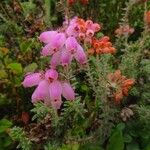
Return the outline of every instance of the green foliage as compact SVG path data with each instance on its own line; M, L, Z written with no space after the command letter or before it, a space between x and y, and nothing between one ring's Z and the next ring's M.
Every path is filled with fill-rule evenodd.
M0 149L4 150L9 149L16 149L15 140L19 143L18 148L25 150L35 149L56 150L146 150L150 150L150 135L148 131L150 131L150 109L149 105L150 99L150 87L149 83L150 69L149 53L150 47L150 40L149 31L145 29L144 14L150 7L150 2L144 3L143 0L124 0L120 1L116 0L90 0L88 5L82 5L79 1L71 7L66 7L66 1L44 0L45 1L37 0L2 0L0 7L0 99L0 116L13 119L15 125L23 126L25 127L14 127L8 132L13 123L6 119L0 120ZM22 81L25 74L29 72L34 72L38 69L42 69L49 66L49 58L40 57L39 53L41 48L38 39L39 34L43 31L58 27L62 22L62 18L67 15L72 16L72 14L88 19L91 18L95 22L101 23L104 34L101 32L96 35L100 38L105 35L109 35L118 52L114 55L106 54L98 56L89 56L87 64L77 69L77 64L75 63L62 73L62 78L72 83L76 93L78 93L75 101L66 101L62 98L63 104L61 109L57 111L50 106L46 106L41 102L35 103L30 115L29 124L22 124L23 119L22 112L30 110L32 106L30 102L32 90L27 90L22 88ZM118 69L121 70L122 75L135 80L135 84L128 96L124 97L124 101L117 105L111 96L109 86L108 75ZM132 36L123 36L121 37L115 36L114 32L119 26L127 23L136 29ZM122 123L120 114L124 108L130 108L135 115L129 116L125 123ZM40 138L39 142L32 143L31 141L33 138L28 135L31 132L34 138ZM13 145L10 137L14 140ZM61 67L57 69L64 70ZM7 132L11 135L8 137ZM85 50L89 49L85 46Z
M18 74L22 73L22 69L23 71L22 66L20 63L11 63L9 64L8 64L7 68L9 68L14 74Z
M11 139L6 132L8 132L9 128L12 126L12 122L8 121L10 120L5 119L1 119L0 122L0 144L1 148L0 146L1 150L5 150L6 148L10 148L8 147L12 144L12 140Z
M122 132L121 130L116 130L111 137L110 136L108 147L107 145L107 150L124 150L124 142Z
M32 118L32 120L39 119L37 120L42 120L43 119L48 115L50 115L51 116L52 126L57 126L59 120L56 110L51 107L52 106L45 106L44 103L40 102L39 103L35 103L35 107L30 111L35 113L35 114Z
M22 148L22 150L31 150L32 143L31 142L26 136L26 135L23 129L19 127L13 127L10 131L10 135L12 139L19 142L19 146L18 144L17 148Z
M1 119L0 122L0 133L5 132L3 131L7 131L5 130L9 128L13 125L12 124L9 120L5 119Z

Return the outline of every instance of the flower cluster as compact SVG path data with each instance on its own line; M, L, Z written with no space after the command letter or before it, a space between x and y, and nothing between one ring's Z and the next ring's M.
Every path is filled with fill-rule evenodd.
M48 69L44 74L43 72L37 73L33 73L26 76L23 82L23 86L26 87L28 87L37 86L37 87L33 93L32 96L32 102L34 103L38 101L44 101L44 103L48 105L51 104L54 108L59 109L62 103L62 100L61 95L68 100L73 100L75 99L75 95L74 91L70 85L70 84L66 82L62 82L58 80L58 73L57 71L53 69Z
M58 78L58 73L56 70L58 65L62 65L63 67L67 67L71 62L74 59L81 64L85 64L87 61L87 57L82 46L81 47L80 33L85 34L85 38L86 40L86 36L90 39L94 34L94 33L98 31L99 25L90 21L85 21L76 17L69 21L71 22L65 21L62 28L55 31L46 31L40 34L39 39L40 41L44 43L44 46L41 51L41 55L45 56L51 56L50 59L50 69L46 70L45 72L35 73L28 74L25 78L23 82L23 87L28 87L37 86L37 87L32 95L32 102L34 103L41 100L48 105L51 104L54 108L59 109L62 103L62 101L61 94L65 99L70 100L74 100L75 98L75 94L73 89L69 83L65 81L60 81ZM84 31L83 33L82 27L84 27ZM90 35L92 32L92 36Z
M77 1L78 0L67 0L67 4L70 6L74 5ZM87 5L89 2L89 0L80 0L79 2L84 5Z
M132 28L128 25L123 25L121 26L117 29L115 30L115 34L119 36L124 36L122 35L127 36L133 33L134 32L134 28Z
M113 54L117 51L116 50L112 45L112 43L108 40L110 40L108 36L105 36L99 39L97 39L93 38L92 42L92 46L89 50L88 48L88 53L89 55L98 54L109 54L107 53Z
M56 68L59 65L66 66L70 64L73 58L74 58L81 64L87 63L86 62L86 56L84 51L82 47L78 42L76 38L72 36L68 36L66 33L62 33L55 31L48 31L44 32L40 35L39 39L46 44L43 48L41 52L42 55L45 56L52 56L51 59L50 63L52 68Z
M122 101L123 96L128 96L128 93L130 89L133 85L136 82L132 79L128 79L124 76L121 75L121 71L120 70L116 70L115 72L108 75L108 79L110 84L109 85L110 89L111 89L115 90L113 92L113 96L116 102L119 103L120 103L121 99Z
M100 31L101 27L98 23L93 23L92 20L88 20L86 21L80 18L75 17L75 18L71 20L67 29L66 32L68 36L72 36L76 37L79 41L89 43L93 42L92 41L92 39L95 33L99 31Z

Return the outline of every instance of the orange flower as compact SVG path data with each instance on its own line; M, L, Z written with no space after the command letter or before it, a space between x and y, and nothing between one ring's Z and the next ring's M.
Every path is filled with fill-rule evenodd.
M116 102L119 103L120 103L123 97L124 96L128 96L129 91L131 87L132 87L135 82L133 79L128 79L124 76L121 75L121 71L120 70L116 70L115 72L108 75L108 79L110 83L110 89L113 89L112 94L113 92L113 96Z
M149 26L150 26L150 10L146 12L144 18L145 23Z
M114 97L117 104L118 103L119 104L123 97L123 95L122 91L117 91L119 92L114 93Z
M112 44L109 40L111 39L107 36L105 36L100 39L93 38L92 41L92 47L94 50L96 54L109 54L107 53L113 54L117 51L116 50L113 46L112 48Z
M125 35L129 35L133 33L134 32L134 28L132 28L127 24L128 25L123 25L119 27L119 28L115 30L115 34L119 36Z
M89 55L93 55L95 51L94 50L93 48L89 48L91 49L87 49L89 50L87 51Z

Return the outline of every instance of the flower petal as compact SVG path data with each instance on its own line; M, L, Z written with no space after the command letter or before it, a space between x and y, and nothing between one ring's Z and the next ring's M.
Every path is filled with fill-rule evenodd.
M64 45L66 38L64 33L59 33L55 36L54 37L51 42L52 50L53 48L53 53L54 53L60 50Z
M79 45L77 50L74 56L77 61L81 64L85 64L87 60L87 57L82 47Z
M70 52L65 49L62 50L61 58L61 62L63 66L66 66L70 64L72 60L72 56Z
M38 83L42 80L41 77L41 73L34 73L27 75L24 80L22 84L23 84L24 87L30 87L40 84Z
M57 71L53 69L48 69L50 70L47 70L45 74L45 78L49 81L57 80L58 76L58 72Z
M58 81L54 81L50 84L49 89L50 94L50 98L52 101L56 100L54 101L61 99L62 90L62 86L60 82Z
M45 80L44 80L40 82L38 86L35 90L33 94L32 95L32 103L42 100L49 98L49 83Z
M53 107L56 109L60 109L60 108L62 104L62 100L60 99L56 100L51 101L52 108Z
M61 52L62 51L57 51L59 52L54 53L52 57L51 56L50 64L51 68L55 68L54 69L60 64Z
M39 39L40 41L46 43L44 44L48 44L52 39L52 37L53 39L55 35L59 33L56 31L46 31L42 33L41 33L39 37Z
M77 49L79 44L78 44L77 40L73 37L68 37L65 43L66 47L66 51L67 50L72 53L72 54L76 52Z
M48 56L53 54L54 53L52 48L52 44L50 43L46 45L45 45L42 50L41 53L43 56Z
M62 84L62 95L68 100L74 100L75 98L75 93L73 89L70 84L65 82L65 83Z

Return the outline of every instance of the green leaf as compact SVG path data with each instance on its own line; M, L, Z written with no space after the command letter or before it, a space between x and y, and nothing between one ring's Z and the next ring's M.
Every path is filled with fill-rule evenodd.
M127 145L127 150L140 150L138 143L135 142L133 143Z
M117 129L122 131L125 127L125 123L120 123L117 125Z
M1 119L0 122L0 133L7 131L5 130L11 127L12 126L12 122L8 121L10 120L5 119Z
M144 150L150 150L150 143L149 143Z
M118 130L116 130L111 137L110 136L109 142L107 146L107 150L124 150L124 142L122 134L122 131Z
M27 40L29 41L25 41L21 42L20 46L20 50L24 53L32 49L31 48L31 47L33 43L33 40L31 39Z
M5 70L0 70L0 79L7 78L8 75L7 74Z
M7 148L12 142L12 141L8 134L4 133L1 133L0 136L0 150L6 150L6 146Z
M8 66L8 68L12 70L13 73L17 74L21 74L23 69L22 70L22 65L19 63L10 63Z
M124 142L127 143L131 143L132 139L132 138L129 134L125 134L124 137Z
M84 145L81 145L79 150L103 150L103 148L101 148L99 144L95 143L88 143Z
M33 72L38 68L36 67L38 67L36 63L32 63L30 64L24 68L24 73Z

